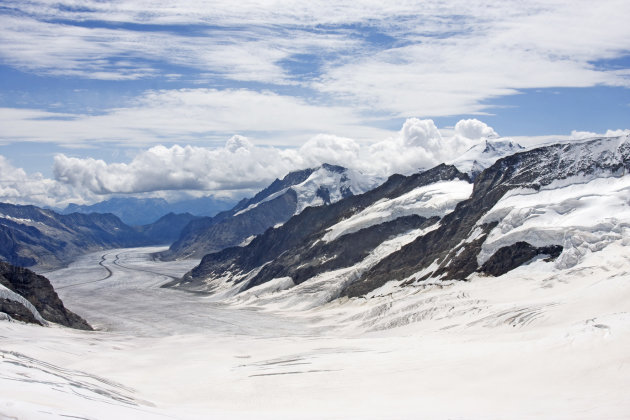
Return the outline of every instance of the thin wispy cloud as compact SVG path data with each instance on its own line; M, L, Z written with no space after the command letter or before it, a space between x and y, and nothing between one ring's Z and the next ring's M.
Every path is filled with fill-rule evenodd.
M141 161L157 154L176 157L181 153L199 154L211 162L231 159L223 146L207 149L235 135L247 136L255 145L251 150L268 157L255 164L276 176L290 169L327 160L361 167L368 157L379 163L377 171L410 171L422 164L446 160L464 144L462 133L451 142L438 139L426 118L451 118L452 126L459 119L498 114L507 107L501 101L530 90L611 87L626 105L630 87L629 4L626 0L605 0L595 3L583 0L507 1L432 0L400 2L356 1L188 1L6 0L0 9L0 70L8 75L0 105L0 142L9 145L27 141L55 146L63 150L55 162L49 162L61 184L93 194L153 192L160 186L140 183L133 175L123 176L127 190L115 182L112 173L140 174ZM248 176L237 176L235 185L201 175L214 171L198 162L198 168L172 179L152 173L166 191L180 188L198 190L255 188ZM143 149L122 166L68 152L86 147ZM63 92L85 89L109 100L82 103L81 92L59 98L45 96L48 88L57 86ZM253 173L246 164L236 161L224 169L238 174ZM577 124L563 131L551 128L549 133L593 130ZM611 129L626 129L629 121L617 118ZM291 163L270 166L273 159Z

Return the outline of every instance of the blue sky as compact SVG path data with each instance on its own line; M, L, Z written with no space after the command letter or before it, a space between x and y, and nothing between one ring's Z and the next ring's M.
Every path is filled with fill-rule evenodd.
M2 0L0 10L0 201L56 205L103 200L112 194L144 194L173 197L180 193L238 195L253 191L284 172L327 160L367 170L376 150L392 154L379 156L392 164L378 169L382 173L424 167L459 151L451 139L461 134L452 128L463 118L480 120L500 135L531 142L538 138L615 134L630 127L630 5L626 0L581 1L412 1L389 5L381 1L289 1L267 2L129 0L121 1L73 0L50 1ZM434 135L438 141L410 142L401 138L405 122ZM417 162L400 161L398 144L413 144ZM247 138L228 154L225 143L235 135ZM200 157L196 167L191 166L196 159L181 160L183 155ZM438 130L421 122L430 119Z

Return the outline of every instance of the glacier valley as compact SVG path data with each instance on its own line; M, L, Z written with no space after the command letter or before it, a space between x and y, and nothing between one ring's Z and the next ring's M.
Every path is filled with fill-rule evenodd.
M98 331L90 333L59 327L44 328L13 322L1 322L0 418L85 418L190 419L213 418L350 419L453 418L623 418L630 408L626 395L630 374L627 356L630 333L630 258L627 234L607 243L605 252L588 252L570 269L558 268L539 259L497 278L474 275L469 282L437 282L402 288L390 284L361 299L339 300L307 310L290 309L283 288L259 290L261 299L218 300L209 295L159 288L161 284L191 268L197 261L155 262L148 257L156 248L121 249L86 255L67 268L47 274L65 302L91 322Z

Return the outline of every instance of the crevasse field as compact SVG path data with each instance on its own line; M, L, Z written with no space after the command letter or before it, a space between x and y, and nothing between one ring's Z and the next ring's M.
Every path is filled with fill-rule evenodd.
M429 280L402 287L393 281L362 298L331 300L343 282L348 282L392 252L427 232L415 230L385 241L357 265L320 275L296 286L289 278L280 278L240 293L229 283L223 283L214 295L159 288L192 268L198 261L157 262L149 256L160 248L120 249L85 255L65 269L46 274L68 307L88 320L98 331L84 332L55 326L41 327L0 320L0 419L113 419L242 419L624 419L630 414L630 358L630 227L629 176L554 183L538 191L518 189L508 192L480 222L498 222L485 241L478 259L481 264L500 247L525 239L536 246L561 243L564 250L555 262L546 262L543 255L498 278L474 275L466 282ZM446 212L469 193L469 186L457 182L418 190L393 203L383 201L329 229L324 240L371 224L375 218L385 219L432 208L439 213ZM468 240L476 239L480 230L475 229Z

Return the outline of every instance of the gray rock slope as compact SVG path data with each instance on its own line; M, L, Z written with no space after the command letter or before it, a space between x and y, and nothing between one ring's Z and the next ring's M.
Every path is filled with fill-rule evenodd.
M200 217L192 215L189 213L176 214L172 212L161 217L156 221L150 224L139 226L135 226L132 228L141 234L153 245L170 245L179 238L184 228L193 221L200 219Z
M0 308L0 312L4 313L16 320L30 323L43 324L45 320L73 328L85 330L92 330L91 326L82 318L65 308L48 279L27 269L0 262L0 293Z

